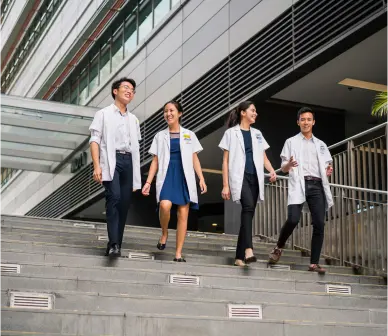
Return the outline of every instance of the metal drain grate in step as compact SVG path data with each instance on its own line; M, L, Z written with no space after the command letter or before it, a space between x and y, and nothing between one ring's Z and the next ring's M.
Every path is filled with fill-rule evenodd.
M98 236L98 241L108 241L108 236Z
M207 237L206 234L202 233L192 233L190 232L185 236L190 237L205 238Z
M284 265L272 264L268 267L275 270L289 270L287 271L291 270L291 267L288 265Z
M194 276L175 274L173 274L169 276L169 283L172 284L180 285L199 286L200 284L200 279L198 276Z
M10 297L10 308L25 308L38 309L49 310L53 309L54 303L54 295L45 293L21 292L11 292L9 293Z
M262 306L260 305L244 305L228 304L228 317L232 319L245 319L243 318L250 319L262 319Z
M225 251L236 251L236 247L230 246L222 246L222 250Z
M4 274L20 274L21 268L22 267L18 264L3 264L2 262L1 267L1 273Z
M340 294L351 295L351 286L337 285L326 284L326 293L331 294Z
M80 223L74 223L73 225L74 227L85 228L90 228L95 229L95 225L94 224Z
M155 258L153 254L149 253L131 252L129 252L128 257L130 259L150 260L154 260Z

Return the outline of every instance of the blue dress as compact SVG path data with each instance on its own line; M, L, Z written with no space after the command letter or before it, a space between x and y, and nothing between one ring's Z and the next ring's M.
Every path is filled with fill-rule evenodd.
M179 133L174 133L170 133L170 159L168 168L167 172L160 195L160 201L165 200L169 200L175 205L185 205L190 203L190 198L187 184L184 173L181 155ZM197 209L199 208L197 203L191 203L191 209ZM178 134L178 138L173 136Z

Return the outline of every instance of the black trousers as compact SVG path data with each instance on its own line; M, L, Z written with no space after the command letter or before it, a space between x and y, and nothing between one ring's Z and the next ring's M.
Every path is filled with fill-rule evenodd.
M259 186L258 181L257 174L250 174L245 172L243 182L240 201L242 206L241 217L241 224L238 239L236 251L236 259L244 260L245 256L245 249L253 247L252 240L252 222L254 214L259 193Z
M325 196L322 184L320 181L315 181L305 180L305 195L312 217L313 231L311 245L311 264L318 264L323 243L324 237L325 202ZM303 204L294 204L288 206L288 215L287 220L281 230L277 245L279 248L283 248L287 240L290 236L300 220Z
M108 247L117 244L121 247L126 220L131 200L131 196L133 191L133 179L132 154L124 154L116 153L116 165L114 175L112 181L104 181L103 184L105 188L106 208L107 227L109 240Z

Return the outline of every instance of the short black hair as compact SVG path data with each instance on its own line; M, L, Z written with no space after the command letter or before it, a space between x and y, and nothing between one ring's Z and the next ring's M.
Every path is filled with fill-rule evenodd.
M311 113L313 116L313 120L315 120L315 114L311 108L309 107L303 107L299 109L297 113L297 120L299 120L301 114L306 113Z
M123 77L113 82L111 88L111 94L114 100L115 98L115 96L113 92L115 89L119 89L120 85L124 82L128 82L132 85L135 90L136 86L136 83L134 79L130 78Z

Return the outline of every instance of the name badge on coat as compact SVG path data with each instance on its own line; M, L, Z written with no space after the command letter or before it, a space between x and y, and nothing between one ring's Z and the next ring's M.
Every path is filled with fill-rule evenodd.
M256 137L259 143L262 143L262 136L260 134L256 134Z

